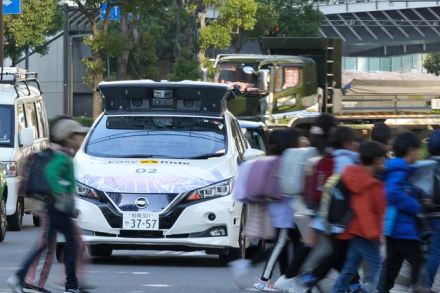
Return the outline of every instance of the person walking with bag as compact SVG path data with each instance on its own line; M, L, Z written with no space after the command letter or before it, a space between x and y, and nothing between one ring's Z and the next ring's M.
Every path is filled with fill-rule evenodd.
M371 293L375 291L377 284L381 265L380 250L380 239L382 235L383 218L385 211L386 203L384 185L377 177L378 173L383 170L386 156L385 150L380 144L373 142L368 142L361 145L360 150L360 154L362 165L356 165L347 167L342 176L342 181L350 194L350 204L353 214L345 232L338 236L339 239L345 240L349 240L349 246L345 263L333 288L333 293L344 293L348 290L350 283L361 266L362 259L367 263L362 290L367 293Z
M402 133L396 139L393 144L393 152L396 157L388 160L385 167L386 171L386 176L385 180L386 186L387 208L385 218L385 222L384 233L386 237L386 258L383 263L378 288L378 293L389 293L394 286L395 279L398 275L404 260L408 261L411 267L411 292L419 292L419 275L423 260L418 223L418 216L422 211L422 206L418 197L417 191L413 185L409 182L411 175L415 170L410 166L417 161L421 144L418 138L412 133Z
M43 178L49 187L53 200L47 205L48 227L47 239L38 245L26 258L20 269L11 277L7 281L9 287L16 293L20 293L25 292L23 288L26 276L30 267L43 251L47 249L50 242L57 232L61 232L64 236L66 240L65 255L65 268L66 276L65 293L77 293L81 292L78 286L78 282L76 274L76 265L78 250L74 223L72 219L75 213L74 194L75 181L72 157L75 151L78 150L82 141L82 135L88 131L88 128L83 127L77 122L71 119L62 119L55 122L51 128L51 135L52 139L51 143L52 157L43 170Z
M249 268L266 259L266 263L262 275L254 284L254 288L260 291L279 291L270 280L274 269L276 265L281 259L283 260L280 264L281 274L285 274L289 265L286 261L290 250L286 248L289 240L295 242L299 242L299 234L294 232L293 213L290 197L285 197L280 200L271 200L268 202L260 203L267 212L272 226L276 229L273 247L249 260L242 259L234 261L230 263L231 268L234 279L240 287L245 287L244 279L248 273ZM281 154L287 149L298 147L299 133L293 129L284 129L282 130L274 130L270 136L270 153L278 162L278 166ZM265 193L271 193L275 197L280 193L278 183L278 171L279 167L274 167L272 171L271 178L266 178L264 185L273 190L267 190L261 192ZM243 180L239 173L238 180Z

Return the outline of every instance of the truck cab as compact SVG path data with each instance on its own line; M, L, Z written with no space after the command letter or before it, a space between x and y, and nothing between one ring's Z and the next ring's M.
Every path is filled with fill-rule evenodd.
M296 56L280 56L244 54L233 54L231 55L219 55L215 63L215 71L214 82L226 84L234 83L239 85L242 95L228 102L228 109L238 117L242 119L258 120L268 122L272 120L272 115L302 110L318 104L320 93L317 82L316 65L312 59L306 57Z

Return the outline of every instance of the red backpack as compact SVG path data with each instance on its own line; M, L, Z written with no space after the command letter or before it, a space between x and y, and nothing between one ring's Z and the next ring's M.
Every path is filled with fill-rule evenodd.
M307 207L313 210L317 210L319 207L321 199L324 186L328 178L333 174L334 168L334 157L329 154L322 157L317 157L310 159L305 168L305 179L303 196L305 204L307 205Z

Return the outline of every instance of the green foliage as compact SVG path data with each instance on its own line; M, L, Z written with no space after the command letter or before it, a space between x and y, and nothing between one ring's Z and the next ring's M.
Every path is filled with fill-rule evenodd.
M212 47L215 48L219 48L224 49L230 47L231 37L230 30L227 26L223 26L217 23L205 27L201 30L199 42L200 48L205 50Z
M43 54L47 52L46 41L46 37L53 34L55 32L60 28L61 21L60 14L57 8L57 0L47 0L43 1L39 0L28 0L22 2L23 13L19 15L5 15L4 18L5 40L5 56L10 57L15 63L21 56L26 47L33 49L37 52Z
M324 15L313 7L313 2L304 0L259 0L261 4L270 5L279 13L278 21L279 26L281 29L281 34L286 36L303 37L311 37L318 36L320 26L324 20Z
M183 48L182 51L181 56L178 57L173 65L172 69L172 73L168 78L173 81L188 80L199 80L201 76L200 65L197 59L193 55L191 49L187 48Z
M428 73L434 74L439 77L440 73L440 52L435 52L433 53L427 54L425 59L423 63L424 68L426 69Z
M253 30L256 20L257 2L254 0L227 0L219 9L220 13L220 17L219 22L231 30L231 32L235 32L237 33L241 30Z

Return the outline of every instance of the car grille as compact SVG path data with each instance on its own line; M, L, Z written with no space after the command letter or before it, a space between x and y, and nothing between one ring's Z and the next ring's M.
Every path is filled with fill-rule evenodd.
M176 198L178 194L140 194L118 193L107 193L111 201L123 211L134 211L157 212L161 212ZM142 203L146 203L145 207L137 205L137 203Z

